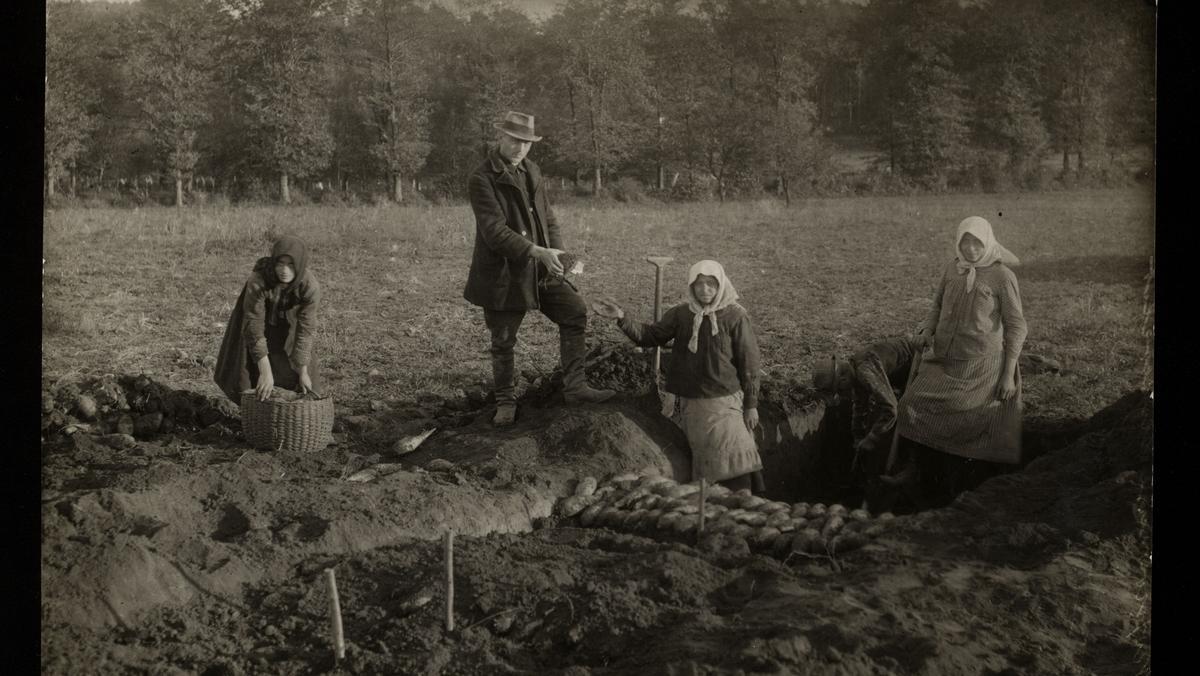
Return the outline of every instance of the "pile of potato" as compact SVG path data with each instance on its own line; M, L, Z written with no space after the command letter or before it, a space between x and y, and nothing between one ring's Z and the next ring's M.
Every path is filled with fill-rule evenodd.
M41 394L42 432L44 437L61 433L117 434L144 440L158 434L206 427L219 423L232 426L239 418L238 406L224 397L211 397L198 392L174 389L167 384L143 374L118 376L107 374L102 376L78 380L66 380L53 384L45 383Z
M857 549L881 532L893 516L887 512L874 517L863 509L850 510L839 504L832 505L771 501L744 491L733 491L716 484L706 487L704 511L704 535L717 534L745 540L750 549L782 557L793 553L835 555ZM601 527L659 537L687 538L697 533L700 521L700 487L698 482L681 484L666 477L632 474L616 475L600 486L594 476L580 479L573 494L560 501L557 506L560 516L577 519L584 527Z

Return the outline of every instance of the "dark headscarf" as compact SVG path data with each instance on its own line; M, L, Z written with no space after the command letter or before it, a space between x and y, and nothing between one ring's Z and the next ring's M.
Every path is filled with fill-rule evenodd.
M299 299L305 274L308 251L305 242L295 235L284 235L275 242L269 257L260 258L256 263L254 269L262 276L268 289L273 289L282 284L275 272L275 265L280 257L286 255L292 258L296 277L275 297L275 301L267 312L267 322L272 325L276 324L278 318L282 318L290 304L282 302L285 295L293 295L295 300Z

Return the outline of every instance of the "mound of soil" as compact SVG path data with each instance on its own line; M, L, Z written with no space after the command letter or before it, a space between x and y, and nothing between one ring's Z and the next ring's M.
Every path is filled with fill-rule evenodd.
M219 434L198 426L142 438L122 449L85 432L51 435L44 444L42 672L328 673L852 673L1083 673L1135 671L1148 644L1149 481L1152 402L1144 393L1132 393L1088 421L1071 444L1046 453L1020 472L994 477L945 508L896 518L884 535L845 556L801 553L782 560L735 548L702 547L561 521L552 510L581 477L636 472L690 478L686 446L678 429L659 416L643 355L625 350L591 361L611 366L614 380L633 393L599 405L563 408L544 389L525 394L517 424L501 432L490 427L484 406L458 410L430 401L417 418L393 410L340 415L340 443L302 456L249 451L234 432ZM346 658L335 665L330 643L324 569L336 570L347 645ZM441 534L456 531L454 632L444 627L446 592ZM417 450L397 456L391 443L430 424L439 428ZM795 416L809 405L807 395L783 386L773 405ZM139 412L122 384L127 413L115 393L96 421ZM390 468L367 481L348 481L359 468Z
M585 359L585 371L590 385L596 388L641 395L654 387L652 359L653 352L635 349L624 343L600 343L592 347ZM547 405L562 391L562 372L556 369L545 377L531 373L525 375L529 385L521 399L537 405ZM665 350L663 359L668 358L669 350Z

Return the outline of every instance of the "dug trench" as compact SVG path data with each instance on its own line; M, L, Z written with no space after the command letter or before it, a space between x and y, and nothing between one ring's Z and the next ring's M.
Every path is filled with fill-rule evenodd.
M336 446L302 456L249 450L240 439L232 412L200 397L190 406L149 406L175 412L169 432L138 430L127 439L99 412L86 430L76 407L55 406L90 385L46 387L43 445L43 673L540 673L1078 673L1135 671L1147 641L1151 399L1133 392L1085 422L1031 424L1032 462L965 492L946 508L892 518L881 536L849 552L761 551L733 538L669 537L645 528L586 527L556 508L585 475L601 480L623 473L690 480L689 454L681 431L660 415L643 356L624 349L591 354L589 377L626 393L603 405L563 408L555 379L529 381L516 426L495 431L481 396L339 416ZM766 383L758 438L772 501L858 505L848 474L848 416L798 383ZM125 377L122 393L95 396L117 419L143 420L149 392L181 399L160 385ZM329 638L324 569L336 570L347 643L346 657L335 663ZM446 631L441 535L455 531L455 630ZM395 440L434 427L438 429L413 452L394 456Z

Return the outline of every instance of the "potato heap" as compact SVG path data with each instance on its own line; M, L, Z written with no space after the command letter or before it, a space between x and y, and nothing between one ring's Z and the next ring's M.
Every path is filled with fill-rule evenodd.
M753 550L782 557L792 554L836 555L859 548L882 531L885 524L893 518L889 512L873 518L865 509L850 510L839 504L831 505L772 501L750 494L748 490L735 491L716 484L706 487L704 535L715 534L741 539ZM601 527L659 537L686 539L697 533L700 519L700 488L698 482L681 484L666 477L631 474L617 474L600 486L593 476L579 480L573 494L558 503L558 513L565 518L576 518L584 527Z
M237 405L223 397L211 397L198 392L174 389L165 383L144 374L116 376L112 375L44 384L41 396L42 428L43 438L80 431L95 434L117 434L142 440L158 434L208 427L218 423L229 425L236 423L239 413Z

